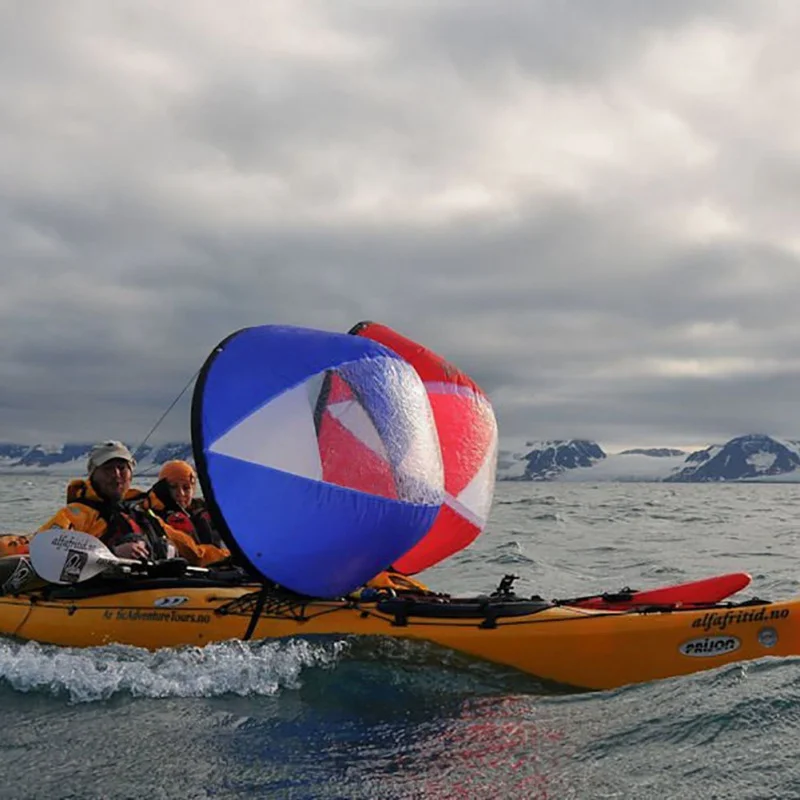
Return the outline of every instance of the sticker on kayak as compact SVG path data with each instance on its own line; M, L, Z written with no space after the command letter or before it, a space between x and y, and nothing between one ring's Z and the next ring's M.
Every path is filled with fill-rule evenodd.
M23 586L32 578L36 577L35 573L26 557L22 557L11 575L0 588L0 594L12 594L19 593Z
M87 553L79 550L69 549L63 568L60 575L60 581L67 583L74 583L80 580L82 570L87 563L88 557Z
M682 644L679 649L682 655L693 657L711 657L728 654L739 649L741 645L740 639L734 636L709 636L688 641Z
M189 598L186 596L168 596L159 598L154 601L154 606L164 608L174 608L188 602Z
M774 647L778 641L778 634L776 629L767 627L760 630L758 634L758 642L763 646L769 648Z

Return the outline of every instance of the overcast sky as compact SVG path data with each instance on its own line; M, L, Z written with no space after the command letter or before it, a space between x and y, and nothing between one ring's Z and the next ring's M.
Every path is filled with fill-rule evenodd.
M493 398L502 437L589 437L610 448L632 445L703 445L748 432L800 437L800 3L693 0L491 0L285 0L4 0L0 13L0 441L29 442L144 437L223 337L248 324L285 323L345 331L362 318L381 321L445 355L475 378ZM181 402L155 434L154 440L188 436L188 406Z

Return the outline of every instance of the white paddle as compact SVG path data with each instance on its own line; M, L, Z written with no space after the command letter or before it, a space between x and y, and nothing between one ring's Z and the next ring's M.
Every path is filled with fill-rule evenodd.
M88 534L70 530L52 529L35 534L30 543L30 559L35 572L43 579L51 583L66 585L85 581L115 567L144 567L143 563L136 560L118 558L97 538Z

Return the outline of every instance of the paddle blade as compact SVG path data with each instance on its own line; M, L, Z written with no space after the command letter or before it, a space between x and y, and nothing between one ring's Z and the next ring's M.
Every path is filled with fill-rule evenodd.
M33 568L41 578L51 583L67 585L85 581L101 573L110 566L117 566L120 562L99 539L88 534L60 529L52 529L35 534L30 544L30 557Z

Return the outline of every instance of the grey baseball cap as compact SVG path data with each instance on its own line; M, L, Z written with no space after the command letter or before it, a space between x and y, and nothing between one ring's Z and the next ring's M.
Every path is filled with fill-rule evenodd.
M135 464L135 459L125 444L119 441L109 440L96 445L91 450L87 465L87 471L90 476L98 467L113 459L122 459L128 462L132 469Z

